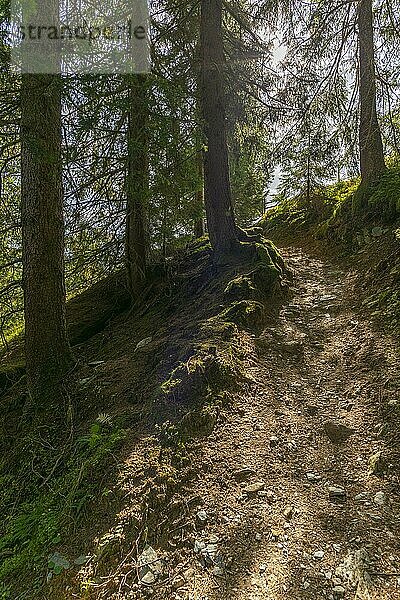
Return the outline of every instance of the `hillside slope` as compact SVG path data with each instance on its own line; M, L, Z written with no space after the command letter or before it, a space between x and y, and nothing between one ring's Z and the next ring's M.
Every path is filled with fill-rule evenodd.
M382 227L379 236L371 233L376 223L368 225L371 236L351 251L344 245L329 248L329 238L315 240L308 227L299 234L284 226L285 237L275 230L282 256L270 242L244 245L240 254L223 266L214 265L207 240L197 243L170 264L167 273L155 279L137 306L124 312L123 289L116 307L107 292L89 291L76 305L75 331L84 333L74 349L78 362L66 386L59 412L43 430L27 431L23 418L25 394L23 378L2 396L2 456L0 599L93 600L107 599L216 600L311 600L349 598L357 592L370 600L388 600L398 596L399 472L399 354L393 324L370 302L397 277L391 262L396 247L395 227ZM95 295L108 300L97 316ZM93 330L87 323L103 323Z
M43 597L49 600L61 598L202 599L216 600L352 598L355 593L372 600L391 600L399 594L396 566L399 562L398 423L399 356L393 338L371 326L355 292L359 273L309 252L290 247L283 250L284 259L295 274L291 293L256 331L243 325L228 350L234 363L222 379L211 371L200 397L202 409L188 412L183 420L165 423L155 430L147 425L125 440L113 472L107 471L101 505L91 507L84 526L56 549L71 565L52 580ZM193 378L183 396L172 395L161 412L182 409L196 392ZM101 389L114 371L114 362L98 366L97 386ZM125 340L123 365L118 358L118 381L125 388L129 354ZM73 559L84 554L85 566L73 566ZM215 352L221 359L222 344Z
M247 378L242 363L249 350L243 331L256 332L274 312L274 306L281 301L286 289L283 261L271 243L243 244L241 253L224 266L213 265L209 243L205 239L170 264L167 274L157 278L143 296L140 305L111 319L104 329L74 348L77 364L66 385L58 414L46 415L46 426L31 432L24 422L25 383L21 380L2 396L2 491L0 499L2 526L0 544L2 593L5 598L71 598L71 578L88 556L96 576L76 583L78 597L96 597L98 578L114 569L114 556L137 540L138 548L144 546L147 539L159 544L163 534L154 525L152 514L181 482L179 469L190 461L186 449L187 440L212 432L223 405L229 404L230 390ZM121 469L130 456L139 472L135 480L141 483L135 503L127 495ZM83 309L75 313L83 316L84 330L94 306L92 293L83 296ZM116 536L106 534L113 524L118 524L120 533ZM98 298L103 322L103 293ZM127 517L121 530L120 520L123 513ZM77 318L76 329L82 331Z

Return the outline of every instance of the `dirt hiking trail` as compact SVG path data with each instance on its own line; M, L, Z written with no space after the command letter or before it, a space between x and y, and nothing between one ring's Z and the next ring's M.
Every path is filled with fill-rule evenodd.
M227 410L213 435L200 444L198 481L191 486L192 497L198 497L200 505L195 509L196 529L187 541L192 548L192 560L181 565L181 575L175 581L176 592L169 592L168 598L199 600L287 600L332 598L384 600L400 599L399 490L397 477L390 465L386 474L381 474L387 449L382 431L382 405L395 405L399 371L394 342L389 336L373 330L367 316L363 320L360 302L353 291L356 275L296 248L285 248L283 253L289 267L295 272L294 292L272 328L267 328L257 341L258 357L248 367L254 382L247 385L245 394L238 395L233 411Z

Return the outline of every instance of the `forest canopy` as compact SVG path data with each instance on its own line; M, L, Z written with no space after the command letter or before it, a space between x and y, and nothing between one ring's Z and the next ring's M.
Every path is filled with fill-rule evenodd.
M126 199L129 187L129 117L141 92L146 116L146 132L132 132L144 136L146 169L145 195L149 261L165 258L191 238L194 231L201 231L203 178L202 155L207 147L202 120L200 77L200 3L152 2L150 6L152 68L144 83L133 90L128 78L118 75L68 76L62 77L62 163L67 293L70 297L124 264ZM284 194L310 193L327 183L360 175L358 129L360 85L372 75L358 70L359 27L358 3L326 2L225 2L223 8L223 30L224 56L220 74L223 81L232 199L239 225L248 226L259 220L271 199L268 186L277 171L280 176L280 191ZM1 156L1 331L3 345L22 328L20 174L21 75L8 73L9 51L5 40L2 47L1 110L2 131ZM399 7L396 1L373 4L377 111L387 162L396 164L399 146ZM4 1L1 7L2 29L6 31L10 6Z

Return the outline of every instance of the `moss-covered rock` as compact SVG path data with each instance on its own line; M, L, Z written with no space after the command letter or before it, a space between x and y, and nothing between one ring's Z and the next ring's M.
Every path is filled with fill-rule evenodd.
M252 278L255 288L265 297L276 291L278 286L280 282L281 271L277 269L277 267L273 265L260 265L254 270L252 274Z
M282 274L285 268L285 264L283 259L275 245L271 241L264 239L262 243L255 244L256 254L257 261L261 263L264 266L274 266L278 272Z
M195 350L187 362L179 364L177 368L173 370L170 376L161 386L161 391L165 399L177 401L186 401L188 397L195 399L205 393L210 386L217 388L226 386L235 377L235 366L225 359L223 345L220 349L217 343L215 347L201 348Z
M243 254L252 267L251 270L236 277L228 283L225 289L224 294L226 298L237 301L252 300L262 302L266 300L270 295L278 291L279 285L282 281L282 276L285 271L285 264L279 252L272 242L263 239L262 243L242 243L241 246Z
M257 301L249 300L243 300L241 301L237 301L233 303L221 313L220 318L226 321L235 323L241 327L250 329L251 330L256 330L262 326L265 318L265 310L263 304Z
M257 291L253 284L251 277L248 275L240 275L234 279L229 282L224 291L224 295L227 299L232 300L240 300L251 299L256 296Z
M199 410L191 411L184 416L178 426L180 431L184 437L207 437L213 432L218 420L218 415L215 407L210 406L206 406Z

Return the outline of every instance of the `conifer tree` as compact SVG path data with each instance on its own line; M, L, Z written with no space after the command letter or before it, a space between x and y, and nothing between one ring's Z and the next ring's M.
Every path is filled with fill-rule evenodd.
M372 0L359 0L357 12L358 20L359 54L360 114L359 136L360 166L362 185L368 185L376 182L386 169L381 132L377 116L376 89L376 75L374 45L373 14Z
M64 255L63 197L61 174L61 78L57 75L40 75L24 74L22 78L21 101L21 201L22 245L26 364L29 389L33 399L38 400L58 382L72 364L72 357L67 338L65 312Z
M202 0L201 5L201 96L205 134L206 147L204 163L205 193L205 203L209 236L212 247L218 253L229 252L237 241L237 230L233 213L229 166L225 113L224 85L223 81L225 60L222 27L223 5L222 0Z
M61 154L61 90L62 84L57 53L45 55L47 49L39 45L32 49L27 46L21 88L21 204L22 246L26 367L29 391L36 408L40 408L39 402L48 396L57 394L58 383L72 365L72 356L67 337L65 312L64 247L63 196ZM36 14L31 17L33 22L44 23L48 17L48 10L57 19L58 3L53 1L37 5ZM50 72L40 72L40 61L47 58ZM39 68L39 73L35 75L34 68Z
M139 295L145 285L148 251L148 234L147 230L149 185L148 128L148 77L144 74L136 74L129 77L129 117L127 138L128 154L128 159L126 183L127 200L126 215L126 240L125 249L128 285L133 300Z

